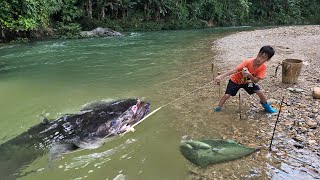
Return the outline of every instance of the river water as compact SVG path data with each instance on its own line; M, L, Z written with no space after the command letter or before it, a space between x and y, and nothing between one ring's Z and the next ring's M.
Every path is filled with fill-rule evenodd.
M237 120L238 114L232 110L228 113L213 113L210 108L215 105L219 97L219 88L211 83L212 76L216 73L216 67L211 72L211 65L214 53L211 49L213 41L217 38L238 30L245 30L246 28L219 28L202 30L147 32L138 32L126 33L124 37L108 38L99 38L71 40L57 40L38 42L20 45L11 45L0 47L0 144L20 134L41 121L41 114L50 119L54 119L64 114L77 112L88 103L101 100L108 101L126 98L139 97L151 103L151 109L162 108L136 127L136 131L117 138L96 149L78 151L64 155L62 159L50 162L48 153L40 156L34 161L17 171L20 175L19 179L56 179L138 179L192 179L196 177L232 179L245 178L243 179L258 178L267 179L274 176L269 171L271 164L265 154L258 152L251 156L238 160L211 166L207 169L201 169L190 164L179 152L179 145L182 138L186 136L196 139L207 138L229 138L245 144L260 143L256 136L259 131L259 127L251 122ZM237 109L231 105L229 108Z

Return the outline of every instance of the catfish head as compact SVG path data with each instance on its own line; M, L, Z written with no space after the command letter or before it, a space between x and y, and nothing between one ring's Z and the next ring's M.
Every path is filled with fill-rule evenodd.
M107 122L100 125L97 130L97 135L101 137L109 137L114 135L121 134L127 131L132 129L133 126L144 118L150 111L150 103L139 100L141 99L136 99L130 106L127 106L127 110L125 111L117 117Z
M123 133L129 130L133 130L132 127L133 126L144 118L150 111L150 103L144 102L143 102L138 99L136 104L131 107L125 112L123 116L120 116L119 119L121 121L117 127L116 128L116 132L119 134Z

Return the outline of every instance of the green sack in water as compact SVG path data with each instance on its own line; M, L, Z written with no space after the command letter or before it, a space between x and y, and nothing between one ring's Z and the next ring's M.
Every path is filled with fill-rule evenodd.
M180 150L184 157L193 163L202 167L206 167L210 164L237 159L248 155L252 153L258 149L256 148L251 148L245 147L233 141L229 140L204 140L196 141L192 140L188 140L183 142L180 146Z

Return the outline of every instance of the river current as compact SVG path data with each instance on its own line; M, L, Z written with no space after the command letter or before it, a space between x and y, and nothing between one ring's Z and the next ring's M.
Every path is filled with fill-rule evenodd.
M221 138L230 137L235 131L247 141L255 141L254 136L257 131L253 127L251 135L248 131L249 122L235 121L238 116L236 112L216 114L212 112L211 107L216 104L218 99L218 87L211 83L212 76L216 74L216 68L211 69L215 51L211 49L213 40L229 33L248 28L217 28L213 29L177 31L145 32L127 32L123 37L107 38L96 38L69 40L51 40L19 45L8 45L0 47L0 143L3 143L41 122L42 115L52 120L64 114L76 112L89 103L97 101L108 101L136 97L142 98L151 103L151 111L161 107L161 109L136 127L136 131L114 139L95 149L79 151L64 155L62 159L50 162L48 153L40 156L30 164L19 169L20 179L56 179L70 179L74 180L89 179L162 179L192 179L196 173L201 177L211 177L232 179L243 178L248 179L260 178L264 179L274 176L267 171L271 166L262 159L260 153L238 160L211 166L209 172L190 164L179 152L179 147L181 139L186 136L196 139L207 138Z

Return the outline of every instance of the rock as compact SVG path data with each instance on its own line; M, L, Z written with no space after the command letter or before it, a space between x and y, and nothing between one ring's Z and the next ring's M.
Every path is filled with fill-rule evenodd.
M304 127L300 127L302 128L299 128L302 133L305 133L307 130L308 129Z
M301 103L297 106L300 108L306 108L306 105L305 104L301 104Z
M305 99L309 101L313 100L312 99L312 97L310 96L306 96Z
M313 110L312 108L312 113L318 113L319 111L319 109L315 108Z
M294 144L295 147L299 149L305 148L304 147L304 145L299 143Z
M297 88L287 88L287 90L291 91L289 92L299 93L305 91L303 89Z
M305 139L303 136L299 135L296 136L292 138L296 141L298 141L303 142Z
M317 126L317 122L316 122L312 120L307 120L306 123L310 128L316 128Z
M316 140L309 140L308 143L311 144L316 144Z
M310 114L307 116L313 119L316 118L316 115L314 114Z
M309 132L306 134L310 137L315 137L314 133L310 132Z
M93 32L91 31L82 31L81 33L80 31L80 36L85 37L91 37L95 36Z
M80 35L83 37L96 37L100 36L101 37L118 36L122 36L122 34L116 31L112 30L108 28L103 28L99 27L91 31L84 31L80 32Z
M313 98L318 99L320 99L320 87L314 87L312 93Z
M290 126L294 124L292 121L286 120L283 122L285 124L283 125Z
M281 102L279 100L273 99L269 99L268 102L273 105L280 104Z
M102 37L107 36L122 36L122 34L116 31L112 30L108 28L103 28L99 27L91 31L94 33L98 35L99 36L104 36Z

